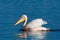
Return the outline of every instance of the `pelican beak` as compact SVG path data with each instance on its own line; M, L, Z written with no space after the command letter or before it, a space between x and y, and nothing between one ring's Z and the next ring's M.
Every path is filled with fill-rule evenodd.
M20 23L25 21L25 19L23 18L19 19L14 25L16 25Z

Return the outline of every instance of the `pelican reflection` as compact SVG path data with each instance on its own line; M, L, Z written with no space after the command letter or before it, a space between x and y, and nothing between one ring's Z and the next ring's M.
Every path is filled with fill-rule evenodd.
M18 34L18 37L23 38L30 38L32 40L39 40L44 39L45 35L46 37L47 31L41 31L31 32L23 31L22 33Z

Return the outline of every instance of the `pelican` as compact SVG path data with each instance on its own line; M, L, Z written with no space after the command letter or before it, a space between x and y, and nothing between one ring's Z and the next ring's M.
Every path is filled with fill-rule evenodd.
M37 19L33 20L29 23L27 25L27 15L22 15L22 17L13 25L16 25L22 22L24 22L22 29L24 30L37 31L46 30L50 30L47 28L41 26L48 23L44 20L42 19Z

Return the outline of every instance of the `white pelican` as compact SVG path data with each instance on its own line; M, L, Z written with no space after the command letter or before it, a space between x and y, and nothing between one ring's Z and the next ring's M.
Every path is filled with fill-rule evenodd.
M36 19L31 21L30 23L26 24L27 22L27 15L22 15L22 17L14 24L16 25L22 22L24 22L22 30L23 29L24 30L28 30L29 28L30 31L34 31L45 30L50 30L47 28L41 26L48 23L42 19Z

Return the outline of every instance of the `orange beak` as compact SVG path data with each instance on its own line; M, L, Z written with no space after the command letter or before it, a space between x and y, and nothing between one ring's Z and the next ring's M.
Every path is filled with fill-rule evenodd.
M25 18L23 17L17 21L14 25L16 25L20 23L25 21Z

